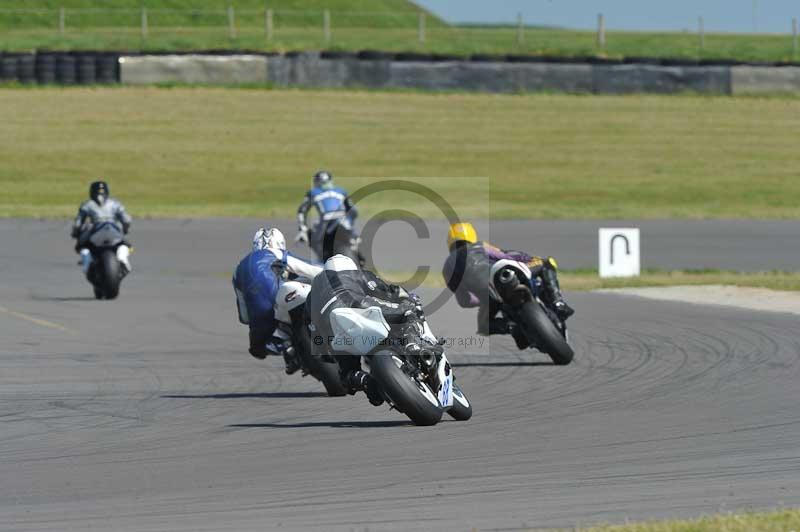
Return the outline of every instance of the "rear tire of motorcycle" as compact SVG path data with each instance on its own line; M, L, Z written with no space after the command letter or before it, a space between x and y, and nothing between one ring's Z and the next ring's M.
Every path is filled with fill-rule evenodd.
M347 390L344 385L340 376L339 367L337 363L326 362L315 358L315 360L318 365L319 378L323 384L327 392L330 397L339 397L347 395Z
M297 346L299 356L311 375L315 378L321 381L329 396L334 397L338 397L347 395L347 389L341 380L338 363L324 361L320 357L313 355L313 351L311 343L307 335L301 331L295 330L295 335L301 345Z
M424 426L436 425L441 419L444 410L439 406L434 405L422 395L416 382L394 363L391 351L382 351L373 356L370 361L371 376L379 382L385 395L390 399L397 409L407 415L415 425Z
M101 260L103 272L102 289L106 299L114 299L118 296L121 277L120 265L117 259L116 254L113 250L107 250L102 253Z
M540 346L543 351L549 355L555 365L561 366L570 364L575 356L571 347L563 337L536 300L525 303L519 311L520 323L527 337L532 344Z
M467 405L462 404L458 399L454 398L453 405L448 411L448 414L454 419L458 421L465 421L471 419L473 412L472 407L465 395L458 385L453 383L454 392L457 390L467 403Z

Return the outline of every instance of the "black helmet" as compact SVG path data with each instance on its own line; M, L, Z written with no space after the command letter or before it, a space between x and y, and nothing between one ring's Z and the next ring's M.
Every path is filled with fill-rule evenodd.
M333 179L332 175L328 172L323 170L316 173L313 177L313 186L320 188L325 188L329 187L333 185Z
M110 195L109 188L107 183L103 181L96 181L90 184L90 190L89 194L91 199L95 201L99 205L103 205L105 201Z

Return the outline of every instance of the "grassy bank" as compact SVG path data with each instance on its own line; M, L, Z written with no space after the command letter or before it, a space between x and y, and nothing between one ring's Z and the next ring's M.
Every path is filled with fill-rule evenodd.
M581 528L579 532L786 532L800 530L800 510L782 510L773 512L724 514L692 520L678 520L596 527L588 528Z
M377 178L406 176L426 183L439 176L440 192L464 216L511 218L787 218L800 217L800 182L797 178L796 131L800 100L701 97L525 95L521 96L310 91L127 88L97 89L2 89L0 100L0 216L72 216L90 180L103 176L136 216L292 216L316 168L328 168L338 176L368 176L342 181L352 190ZM387 194L365 201L367 211L404 206L423 217L442 216L432 203Z
M482 27L449 25L427 12L424 43L418 38L418 7L404 0L272 0L267 3L273 11L273 32L270 40L266 38L264 0L205 1L201 0L11 0L5 0L0 7L0 50L23 50L41 48L67 50L82 49L147 50L244 49L270 51L309 49L412 51L450 54L464 56L478 53L621 57L640 56L698 59L734 59L744 61L788 61L794 59L788 19L785 35L707 33L701 50L699 37L691 31L657 32L607 32L607 46L599 49L595 32L536 27L525 28L522 40L518 40L517 28L497 26ZM230 3L235 9L235 35L231 37L226 7ZM323 12L330 10L330 41L325 40L323 30ZM141 30L141 6L147 7L148 33L143 39ZM63 35L59 27L59 7L66 7Z

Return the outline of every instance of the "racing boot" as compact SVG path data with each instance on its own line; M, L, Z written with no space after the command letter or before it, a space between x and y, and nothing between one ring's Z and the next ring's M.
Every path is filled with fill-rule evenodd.
M90 250L86 248L81 248L79 252L80 256L79 264L84 274L84 275L88 275L89 269L92 262L92 258Z
M544 286L548 296L559 318L564 321L574 314L574 310L566 303L560 290L560 286L558 280L556 271L557 265L555 261L551 256L544 263L541 274Z
M349 373L345 381L352 392L363 390L371 404L375 406L380 406L384 401L383 396L379 388L378 382L367 373L360 370L356 370Z

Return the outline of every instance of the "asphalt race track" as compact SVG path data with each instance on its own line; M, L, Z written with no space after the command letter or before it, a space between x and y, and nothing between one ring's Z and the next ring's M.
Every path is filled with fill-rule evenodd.
M582 526L600 522L691 516L720 511L800 506L800 330L796 316L657 302L604 294L571 294L578 312L571 325L578 358L570 367L553 367L539 353L516 354L507 338L470 346L475 316L449 303L430 318L434 331L455 340L456 376L475 407L474 419L419 429L386 407L372 408L363 396L328 399L312 379L283 375L280 361L257 362L246 353L246 331L235 319L234 299L227 274L250 243L241 222L214 226L169 222L162 233L153 221L135 227L134 274L124 281L119 301L97 302L79 272L63 222L0 221L0 507L0 530L260 530L503 529Z

